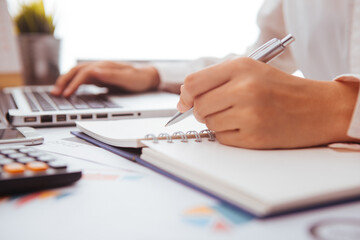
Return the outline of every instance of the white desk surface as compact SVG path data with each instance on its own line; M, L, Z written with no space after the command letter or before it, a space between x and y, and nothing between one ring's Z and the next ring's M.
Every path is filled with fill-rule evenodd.
M360 233L360 201L263 220L251 219L244 213L228 209L215 200L166 178L143 167L97 147L91 145L71 135L69 130L75 130L74 126L59 128L38 128L45 138L45 143L39 146L41 149L55 153L76 167L83 169L83 178L73 186L50 190L19 196L0 198L0 240L22 239L51 240L62 239L168 239L262 239L291 240L316 239L310 231L312 227L317 226L317 232L327 239L338 235L342 236L349 235L348 239L359 239Z

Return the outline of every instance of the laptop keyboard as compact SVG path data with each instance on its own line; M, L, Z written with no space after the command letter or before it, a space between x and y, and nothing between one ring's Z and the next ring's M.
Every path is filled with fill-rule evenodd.
M88 109L111 108L120 108L120 106L108 100L105 96L101 95L80 95L72 96L69 98L59 97L51 95L49 92L43 92L31 91L33 92L24 91L24 94L27 100L32 111L37 112L41 110L46 111L64 110L81 109ZM36 100L37 104L33 101ZM40 110L38 106L40 106ZM32 99L31 94L33 97Z
M54 111L55 109L41 94L37 92L33 92L33 94L40 106L44 111Z
M28 103L30 107L33 112L38 112L39 110L39 109L32 99L30 95L30 93L26 92L24 92L24 94Z
M67 99L63 97L57 97L47 93L47 94L54 102L57 107L61 110L81 109L89 109L89 106L82 100L78 97L75 97L73 96L68 99Z

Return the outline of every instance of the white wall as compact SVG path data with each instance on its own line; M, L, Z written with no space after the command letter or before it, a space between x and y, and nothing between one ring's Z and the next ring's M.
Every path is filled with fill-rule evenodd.
M221 57L229 53L242 53L256 39L258 32L256 24L256 14L263 0L176 0L51 0L44 0L47 11L55 11L57 23L56 36L62 39L61 72L69 70L79 58L84 59L191 59L203 56L210 56ZM8 0L11 13L15 11L19 0Z

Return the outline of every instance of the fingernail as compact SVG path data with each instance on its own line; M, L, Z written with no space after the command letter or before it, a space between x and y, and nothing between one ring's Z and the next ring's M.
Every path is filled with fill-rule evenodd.
M178 111L182 113L186 111L184 111L184 106L179 102L177 105L177 107Z

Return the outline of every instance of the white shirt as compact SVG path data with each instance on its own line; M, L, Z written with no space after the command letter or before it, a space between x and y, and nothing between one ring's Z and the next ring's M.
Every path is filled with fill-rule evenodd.
M360 0L266 0L258 13L258 24L260 28L260 34L258 39L255 44L248 49L249 53L264 43L274 37L281 38L290 33L295 37L296 41L290 46L290 50L284 51L286 52L270 64L286 72L291 73L298 69L301 70L305 77L310 79L319 80L360 81ZM189 62L173 64L155 64L159 72L162 83L165 86L170 83L182 83L187 74L192 73L210 65L218 63L237 55L230 55L222 59L212 58L203 58ZM360 96L358 98L348 132L349 137L360 138Z

